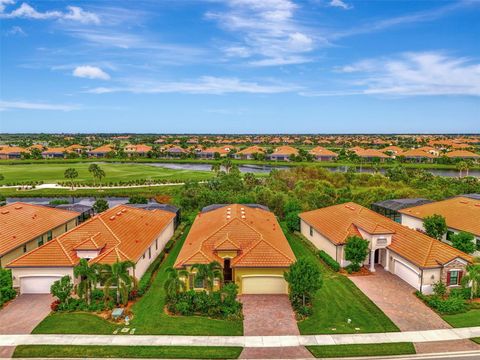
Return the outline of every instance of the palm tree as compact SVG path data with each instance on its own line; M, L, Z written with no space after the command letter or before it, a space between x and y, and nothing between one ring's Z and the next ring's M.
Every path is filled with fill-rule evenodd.
M234 165L231 159L226 159L224 160L223 160L221 165L225 168L225 172L228 174L233 167Z
M64 173L64 176L65 178L70 180L71 188L73 191L74 187L74 182L73 180L78 177L78 173L76 169L72 168L67 168Z
M94 290L98 281L98 267L96 264L89 266L87 259L81 259L78 265L74 269L74 277L80 277L80 283L77 285L76 290L77 295L81 298L84 298L90 305L91 299L92 290Z
M466 170L468 175L468 170L469 168L468 164L464 161L459 161L456 166L457 170L459 170L459 177L462 177L462 172Z
M478 294L480 283L480 264L474 264L467 266L467 273L463 278L464 284L466 284L470 283L471 285L471 299Z
M101 183L101 179L106 176L105 171L97 164L91 164L88 169L88 170L92 175L95 181L97 178Z
M221 168L220 163L216 162L213 164L212 165L211 170L216 173L218 173L219 172Z
M184 278L188 279L189 273L185 270L177 270L172 267L169 267L165 270L168 276L164 284L164 288L168 298L172 298L179 293L183 291L187 290L187 282L182 279Z
M121 261L117 260L114 264L101 264L101 276L104 282L104 288L105 298L107 298L109 293L110 287L114 286L116 293L116 303L119 304L121 303L126 304L128 301L128 295L131 288L132 284L135 285L135 278L129 274L129 269L135 267L135 264L131 261Z
M215 279L220 279L218 280L223 281L223 274L222 267L218 261L214 261L207 264L195 264L191 266L192 270L197 270L195 276L197 280L203 281L205 287L208 291L212 291L213 289Z

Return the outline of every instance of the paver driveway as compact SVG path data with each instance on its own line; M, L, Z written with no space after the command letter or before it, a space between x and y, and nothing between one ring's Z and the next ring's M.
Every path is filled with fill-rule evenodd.
M53 299L50 294L33 294L29 295L21 295L4 308L0 310L0 334L30 334L33 329L50 313L50 306ZM10 357L12 355L14 348L10 347L0 348L0 358Z
M381 267L377 267L375 274L368 276L354 276L349 278L399 327L401 331L427 330L436 329L447 329L452 327L447 323L436 313L415 296L415 289L400 278L386 271ZM440 343L416 343L415 346L418 353L425 353L435 351L456 351L478 349L479 346L468 340L459 340Z
M244 325L244 335L250 336L300 335L297 325L294 313L287 295L243 295L239 298L243 305ZM280 348L245 348L241 353L240 358L247 359L271 359L308 358L312 358L311 353L304 347L284 347Z

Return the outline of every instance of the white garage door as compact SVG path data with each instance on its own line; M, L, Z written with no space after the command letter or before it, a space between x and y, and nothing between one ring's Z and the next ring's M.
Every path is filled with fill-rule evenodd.
M22 277L20 280L20 290L22 294L46 294L50 293L50 288L54 281L59 280L61 276L32 276L30 277Z
M242 294L287 294L288 290L288 286L287 283L282 276L275 276L264 275L260 276L248 276L242 277Z
M419 275L409 267L398 261L395 261L395 274L412 286L417 289L419 289Z

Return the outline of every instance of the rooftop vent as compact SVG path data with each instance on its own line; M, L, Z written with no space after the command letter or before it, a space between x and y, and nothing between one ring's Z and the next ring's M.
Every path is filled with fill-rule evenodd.
M230 215L226 215L228 216L225 218L230 219Z
M5 210L0 213L4 214L8 214L10 212L7 210Z
M115 215L113 216L112 217L111 215L110 220L114 220L115 219Z
M241 218L244 219L247 217L244 215L242 215Z
M22 209L22 206L16 206L15 209L18 210Z
M115 214L118 216L122 215L122 212L120 211Z

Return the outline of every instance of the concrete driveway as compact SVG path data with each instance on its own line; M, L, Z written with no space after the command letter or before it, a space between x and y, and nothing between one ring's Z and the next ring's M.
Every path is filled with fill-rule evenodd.
M452 327L447 323L436 313L415 296L415 289L407 283L398 277L386 271L381 267L377 267L375 274L368 276L352 276L350 278L357 286L364 293L395 323L401 331L410 331L440 329L447 329ZM416 343L415 346L418 353L425 353L435 351L449 351L478 350L479 346L468 340L459 340L440 343Z
M287 295L243 295L239 298L243 305L244 325L244 335L250 336L300 335L294 313ZM284 347L280 348L244 348L239 358L248 359L277 359L312 358L311 353L304 347Z
M32 294L30 295L21 295L14 300L0 311L0 334L30 334L31 332L51 311L50 306L54 298L49 294ZM12 347L2 347L0 350L0 358L9 358L13 354L14 348Z

